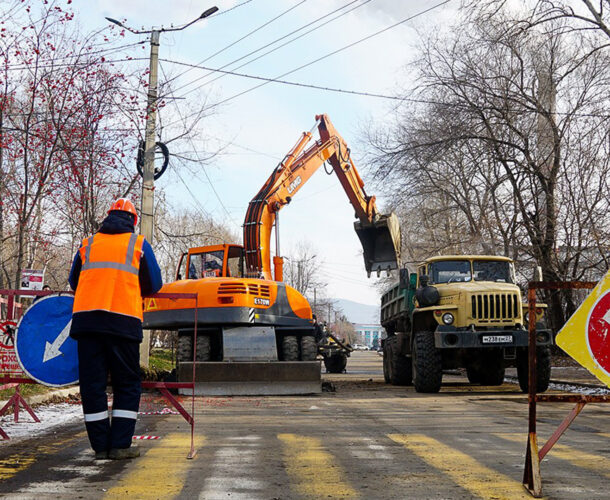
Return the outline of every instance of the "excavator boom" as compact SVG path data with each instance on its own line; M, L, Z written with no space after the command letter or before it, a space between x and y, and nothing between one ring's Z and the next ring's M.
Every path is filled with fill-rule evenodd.
M368 274L398 268L400 257L400 231L397 218L394 214L384 215L380 214L375 203L375 197L367 195L361 178L351 158L350 149L330 121L326 114L316 116L316 123L312 131L305 132L297 143L273 172L249 205L244 223L244 244L246 255L247 272L253 276L259 275L266 279L272 279L271 266L271 232L275 226L276 234L275 281L282 281L281 260L279 256L278 217L280 209L289 203L296 194L324 162L329 161L356 213L355 230L362 244L365 267ZM312 139L312 132L317 128L321 139L308 146Z

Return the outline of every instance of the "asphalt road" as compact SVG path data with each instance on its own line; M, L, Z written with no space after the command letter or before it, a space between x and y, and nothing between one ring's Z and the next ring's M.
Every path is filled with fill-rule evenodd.
M190 428L180 415L140 415L136 434L159 436L159 440L141 441L142 457L131 461L93 461L82 424L67 425L46 436L0 444L0 495L4 498L85 498L139 498L262 499L355 498L368 499L439 498L453 499L470 498L499 499L530 498L521 485L527 429L527 401L514 384L491 388L468 385L463 377L446 376L444 389L437 395L419 395L411 388L387 386L383 383L380 357L374 352L355 352L349 361L347 374L323 376L336 386L336 391L308 397L285 397L197 398L195 442L198 453L193 460L185 459L190 447ZM563 499L609 499L610 457L610 406L589 405L541 465L545 497ZM547 438L569 411L572 405L539 405L539 433ZM164 406L156 398L146 397L140 409L153 412Z

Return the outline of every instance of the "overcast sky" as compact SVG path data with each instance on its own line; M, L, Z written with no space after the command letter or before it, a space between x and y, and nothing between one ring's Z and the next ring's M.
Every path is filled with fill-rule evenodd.
M186 23L215 4L221 9L218 14L181 32L161 34L160 59L196 64L206 59L204 66L219 68L341 7L345 8L288 38L284 42L334 17L344 14L321 28L237 70L248 74L274 78L438 4L442 1L375 0L252 0L240 6L243 1L157 0L77 0L71 3L86 30L107 26L104 16L127 20L127 24L136 28ZM305 131L312 128L316 114L326 113L349 145L357 167L361 170L369 195L376 195L381 209L385 200L374 191L365 166L358 161L364 156L365 144L359 143L359 131L372 122L380 127L389 122L394 101L335 93L271 83L222 103L204 123L203 136L181 149L205 151L229 143L233 143L199 174L191 175L170 172L157 182L175 207L194 207L229 225L239 236L247 205L281 159ZM329 283L328 296L377 305L380 297L364 271L359 242L353 230L354 213L335 175L327 176L321 168L281 213L281 251L286 255L300 241L309 241L321 261ZM418 29L423 30L450 21L454 5L448 4L284 77L291 81L350 90L392 95L411 84L405 65L414 57ZM195 69L179 77L174 84L183 107L195 109L205 98L209 103L223 101L261 83L236 76L225 76L212 83L203 70ZM188 68L173 63L162 62L161 78L179 75ZM289 9L284 15L214 57L209 57ZM162 111L165 123L177 117L172 105ZM225 68L233 69L257 56L260 52ZM148 57L147 47L134 49L138 57ZM147 61L134 61L136 67L146 68ZM127 33L126 42L138 36ZM185 189L183 181L189 185L190 192Z

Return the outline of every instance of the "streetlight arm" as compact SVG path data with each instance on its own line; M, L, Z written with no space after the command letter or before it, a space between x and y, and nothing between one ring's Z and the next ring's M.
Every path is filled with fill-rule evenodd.
M210 16L219 10L218 7L215 6L208 9L202 13L199 17L188 23L182 26L170 28L163 28L159 31L167 32L172 31L177 31L182 30L190 26L200 20L206 18Z

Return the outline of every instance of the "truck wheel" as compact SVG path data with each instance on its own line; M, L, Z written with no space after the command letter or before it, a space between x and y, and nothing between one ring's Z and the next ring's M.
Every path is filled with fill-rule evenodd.
M345 369L347 362L347 356L339 353L340 354L334 354L330 356L324 358L324 362L327 372L332 373L342 373Z
M384 380L387 385L391 382L390 366L390 356L389 352L390 352L389 346L386 340L383 347L383 368Z
M393 352L393 356L390 358L391 370L391 381L392 385L403 386L412 385L412 358Z
M282 345L283 361L298 361L299 357L298 342L297 337L293 335L285 335L282 340Z
M317 345L313 336L301 336L301 361L315 361L317 356Z
M482 355L481 366L479 373L481 385L492 386L501 386L504 380L505 372L503 353L502 349L495 349Z
M413 349L412 368L412 379L417 393L437 393L440 389L442 381L442 359L440 350L435 347L433 333L428 331L420 331L415 333Z
M466 367L467 377L470 383L473 384L479 384L481 379L481 377L478 368L473 365L470 365Z
M551 355L549 347L538 347L536 354L537 382L536 393L545 392L549 387L551 372ZM524 394L529 392L528 348L518 349L517 356L517 370L519 386Z
M211 340L209 335L197 335L196 360L199 361L211 361Z
M177 345L177 362L188 362L193 361L193 352L192 348L193 346L193 340L191 336L187 334L188 335L179 335Z

